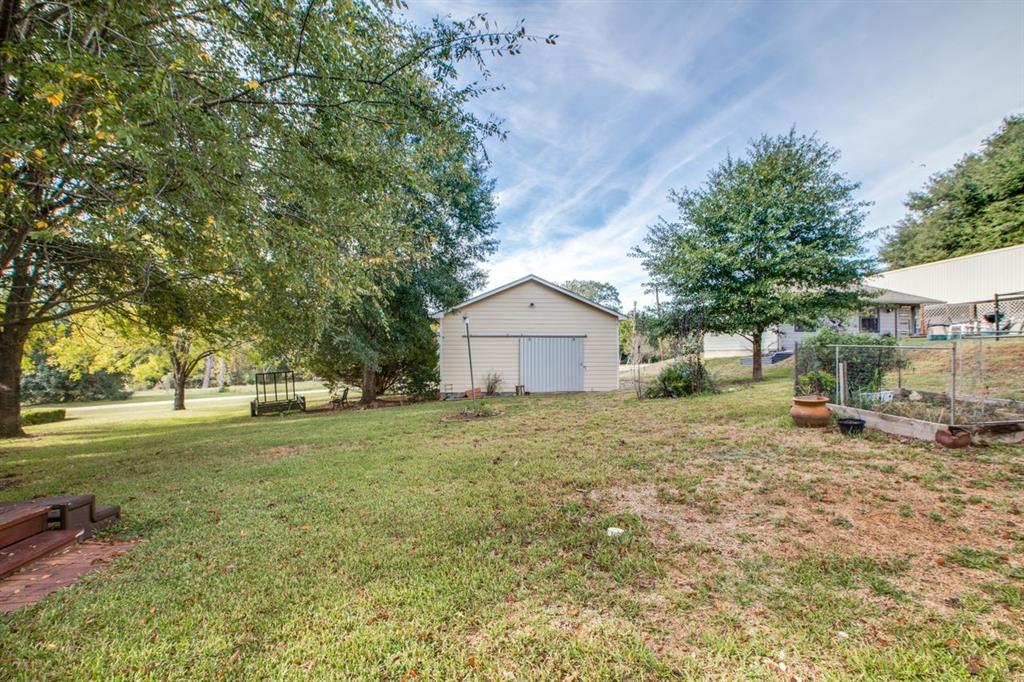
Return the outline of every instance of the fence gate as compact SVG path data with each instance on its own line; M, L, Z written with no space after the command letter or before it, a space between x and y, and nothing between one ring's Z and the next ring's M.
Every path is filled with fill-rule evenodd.
M584 337L522 337L520 341L520 381L530 393L583 391L584 360Z

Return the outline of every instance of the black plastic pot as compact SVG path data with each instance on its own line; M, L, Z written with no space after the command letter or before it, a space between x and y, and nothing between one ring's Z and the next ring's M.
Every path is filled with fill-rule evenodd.
M842 418L837 420L837 424L841 433L845 435L857 435L862 433L866 424L865 420L856 418Z

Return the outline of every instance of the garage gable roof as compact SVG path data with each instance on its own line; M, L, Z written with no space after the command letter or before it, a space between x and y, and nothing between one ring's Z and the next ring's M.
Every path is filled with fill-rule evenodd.
M526 276L491 290L470 298L454 306L434 314L433 317L440 319L446 314L463 307L480 301L525 283L531 281L554 290L560 293L615 317L621 321L627 318L619 312L590 300L570 290L532 274Z

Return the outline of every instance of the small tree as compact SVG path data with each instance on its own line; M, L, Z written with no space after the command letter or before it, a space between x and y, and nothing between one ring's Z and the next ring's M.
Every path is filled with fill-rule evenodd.
M651 276L652 284L671 296L673 307L704 310L706 332L745 335L753 346L753 380L762 380L761 341L764 332L784 322L813 322L821 316L855 310L863 303L857 287L872 270L873 262L863 252L861 229L868 203L853 198L858 185L834 169L840 154L825 143L793 131L778 137L763 136L751 143L744 159L729 157L710 173L704 186L670 193L680 212L677 222L662 221L651 227L642 245L634 250Z
M422 293L413 286L399 286L382 308L369 297L357 308L338 306L335 310L337 323L329 326L302 363L333 391L342 385L358 385L361 389L360 403L371 404L387 391L398 390L410 395L423 395L436 390L438 379L436 338Z

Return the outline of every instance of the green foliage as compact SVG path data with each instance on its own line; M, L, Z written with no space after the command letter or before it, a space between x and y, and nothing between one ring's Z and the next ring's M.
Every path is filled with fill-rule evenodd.
M36 410L27 412L21 416L21 420L23 425L27 426L51 423L62 421L66 418L66 409L49 409L47 410Z
M670 364L663 368L659 373L654 383L647 387L644 395L649 398L672 398L712 393L716 392L712 378L705 364L697 359L687 362L681 361Z
M125 389L125 376L118 372L112 372L105 369L90 371L79 368L65 368L58 365L48 356L42 346L38 346L29 354L30 370L22 374L20 387L22 398L27 404L58 403L86 400L124 400L131 396L131 392Z
M180 359L174 373L181 375L203 352L200 341L238 335L229 314L245 310L244 323L282 348L293 348L327 328L332 304L380 293L379 263L408 269L427 254L406 225L411 200L428 206L447 149L479 148L483 137L503 133L498 125L469 114L467 102L487 90L458 72L460 63L476 63L487 78L484 55L515 53L530 39L520 23L503 31L481 16L463 22L440 18L421 28L397 17L392 2L282 3L277 0L189 5L169 0L128 0L112 3L12 2L1 18L0 181L4 230L0 247L0 303L5 311L0 336L0 435L17 433L17 371L31 327L91 310L125 306L129 319L161 337Z
M779 137L762 136L752 142L744 158L729 157L710 173L703 187L671 192L680 214L676 222L663 221L649 228L643 243L632 252L641 259L654 285L672 297L672 307L701 313L705 332L743 334L758 340L765 330L786 322L812 322L825 315L842 315L862 304L857 286L872 270L872 261L864 254L861 229L867 203L855 200L854 193L859 186L834 169L840 154L825 143L792 131ZM759 378L760 358L755 352L754 378Z
M621 312L622 306L618 289L613 284L592 280L568 280L562 283L563 287L572 291L589 300Z
M911 193L906 201L908 215L895 226L895 231L880 250L880 257L894 269L1024 243L1024 114L1007 117L996 133L984 141L981 151L966 155L951 169L932 176L924 190Z
M49 336L40 347L46 354L49 362L58 368L69 372L72 378L91 373L104 372L124 377L133 387L150 388L170 371L170 364L166 351L140 324L125 324L120 317L104 312L93 311L78 315L72 320L64 320L53 323Z
M389 390L418 395L437 393L438 379L436 331L429 312L456 304L487 280L478 264L497 248L492 235L497 226L493 196L493 182L486 178L486 165L466 139L461 147L450 149L434 170L429 201L409 187L405 221L411 239L425 255L414 261L389 261L376 265L375 287L355 304L344 298L337 299L331 307L333 321L317 339L307 340L308 350L301 354L301 363L332 387L342 383L361 385L361 401L368 402Z
M311 351L303 357L303 366L322 379L332 391L344 385L364 386L363 396L370 396L367 401L391 390L412 394L423 394L436 390L438 378L436 344L423 299L410 287L402 287L384 309L379 309L371 299L355 311L336 303L337 326L329 327L319 338L310 340Z
M628 358L631 352L632 340L635 327L635 321L633 317L621 321L618 328L619 338L619 350L620 358Z
M800 395L823 395L830 396L834 394L836 383L835 377L832 373L822 370L813 370L802 375L798 379L798 383L797 390Z
M897 339L890 337L878 337L871 334L860 334L821 330L803 341L800 346L800 370L836 377L837 370L835 363L835 345L867 346L854 348L840 348L839 361L847 363L847 393L854 401L858 394L879 391L886 373L910 367L910 359L895 350L898 346Z

